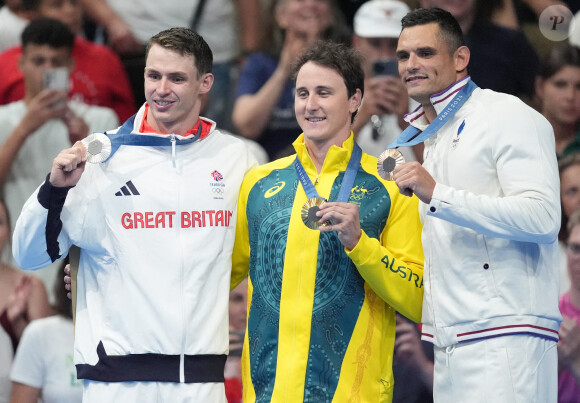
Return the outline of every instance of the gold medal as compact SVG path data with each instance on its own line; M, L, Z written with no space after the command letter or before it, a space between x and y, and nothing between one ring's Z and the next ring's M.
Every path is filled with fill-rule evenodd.
M319 217L316 216L316 214L319 210L319 206L327 201L321 198L315 197L310 199L306 202L302 208L301 212L301 216L304 223L307 227L315 230L322 226L326 225L326 223L322 224L319 221Z
M110 156L112 148L111 141L105 134L101 133L93 133L81 141L85 147L87 151L87 161L90 163L99 163L106 160Z
M401 152L395 149L388 149L381 154L378 159L377 164L377 169L379 174L383 179L388 180L393 180L393 172L395 167L405 162L405 160Z

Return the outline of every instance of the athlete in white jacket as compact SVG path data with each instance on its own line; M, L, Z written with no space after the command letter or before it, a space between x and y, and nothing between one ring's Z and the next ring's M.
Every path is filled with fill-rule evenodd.
M146 105L119 129L105 136L111 141L112 155L101 154L99 143L77 144L56 156L48 179L26 203L14 232L14 254L21 268L34 270L64 256L73 243L81 248L77 287L75 350L74 354L78 377L85 380L83 400L91 402L151 401L168 402L188 401L226 402L223 373L228 347L228 325L227 312L237 196L244 173L254 162L243 141L216 131L214 122L199 117L200 99L212 87L211 51L203 39L188 28L175 28L155 35L148 50L145 77Z
M464 46L460 28L451 15L441 9L422 9L409 13L402 21L403 26L398 45L399 71L409 93L422 106L405 117L411 125L393 145L412 145L414 141L425 141L424 164L405 163L395 169L394 180L405 195L414 193L421 199L420 210L424 226L422 237L425 254L423 321L422 338L435 344L434 398L436 402L556 402L557 362L556 346L561 318L558 308L558 290L557 237L560 220L559 187L553 131L546 119L515 97L478 88L466 74L470 51Z

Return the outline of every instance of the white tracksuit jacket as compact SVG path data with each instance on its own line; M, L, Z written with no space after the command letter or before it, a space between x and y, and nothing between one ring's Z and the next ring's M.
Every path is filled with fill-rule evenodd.
M423 320L422 338L442 348L460 342L510 334L530 334L557 340L561 317L558 307L558 255L557 236L560 224L559 182L553 130L545 118L515 97L478 88L450 120L432 137L425 141L424 166L437 182L430 205L421 202L419 207L424 227L422 237L425 256ZM467 83L468 77L430 98L438 113L447 105L457 90ZM405 117L414 126L423 130L428 124L420 107Z
M46 248L57 235L59 254L64 256L73 243L81 248L77 290L76 327L74 360L80 377L107 382L144 380L149 381L190 382L188 371L203 379L204 372L219 372L228 350L228 302L231 266L231 254L234 240L236 204L242 177L255 162L242 140L218 132L213 121L203 118L203 125L211 131L205 138L190 144L176 146L174 157L171 146L121 146L108 161L100 164L88 164L80 180L67 194L45 184L27 202L18 221L14 235L14 255L21 268L29 270L38 269L52 262ZM57 211L58 219L59 195L66 198L60 214L63 229L54 231L53 217L47 218L47 210L39 201ZM122 364L112 359L104 369L105 359L131 355L136 360ZM143 117L143 107L134 120L134 131L138 131ZM202 357L190 361L187 356Z

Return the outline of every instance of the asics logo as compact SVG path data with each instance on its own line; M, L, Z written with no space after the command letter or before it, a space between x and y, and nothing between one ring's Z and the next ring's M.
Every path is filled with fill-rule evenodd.
M275 184L275 185L269 189L264 193L264 197L267 198L269 198L275 195L282 190L285 186L285 182L281 181L280 181L276 183Z

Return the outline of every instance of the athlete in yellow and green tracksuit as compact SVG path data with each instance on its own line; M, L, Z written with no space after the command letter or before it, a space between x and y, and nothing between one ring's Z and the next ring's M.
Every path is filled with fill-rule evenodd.
M294 167L295 156L286 157L254 169L244 178L239 199L235 245L233 255L232 288L249 274L247 331L244 343L242 367L244 402L391 402L393 388L392 362L395 333L395 310L416 321L421 319L423 259L421 244L421 226L418 213L418 198L402 196L395 183L383 180L377 174L377 158L363 153L348 202L358 204L362 233L360 240L353 250L345 250L335 232L322 233L308 228L301 219L301 210L307 199ZM301 136L294 143L297 155L320 196L330 201L336 200L353 147L354 142L352 134L342 147L332 146L318 175Z

